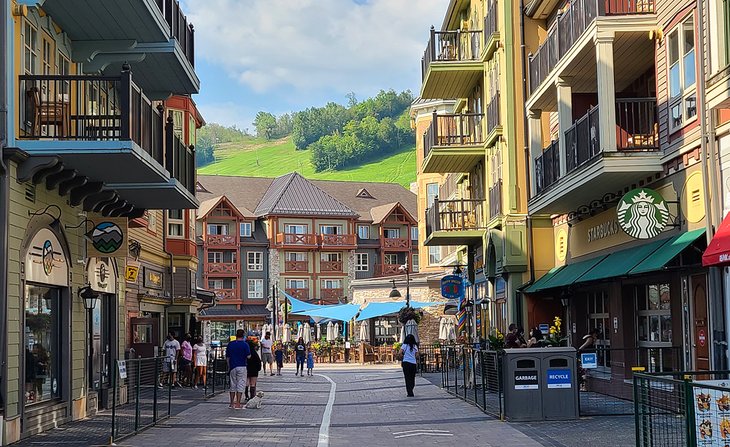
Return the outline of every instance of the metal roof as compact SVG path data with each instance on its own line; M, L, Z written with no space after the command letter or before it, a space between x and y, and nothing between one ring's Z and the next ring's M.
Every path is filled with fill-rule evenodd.
M273 215L318 215L352 217L359 217L356 212L303 177L297 171L274 179L255 211L256 216Z

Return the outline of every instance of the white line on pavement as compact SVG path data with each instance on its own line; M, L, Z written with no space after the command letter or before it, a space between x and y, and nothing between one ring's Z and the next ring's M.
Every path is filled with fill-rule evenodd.
M425 432L436 433L443 433L447 434L451 432L446 430L432 429L412 429L414 430L409 430L398 432L394 432L393 435L400 435L410 433L421 433Z
M435 433L419 432L417 433L413 433L395 436L393 437L397 439L409 437L420 436L444 436L448 437L453 436L453 434L447 433Z
M318 447L329 447L329 431L332 411L336 394L336 383L328 376L321 374L314 374L324 378L331 383L331 387L328 400L322 419L319 432Z

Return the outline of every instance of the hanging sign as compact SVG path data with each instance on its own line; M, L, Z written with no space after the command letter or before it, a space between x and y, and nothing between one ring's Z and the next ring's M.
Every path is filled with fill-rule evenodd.
M89 258L87 262L87 276L91 289L98 292L102 292L112 294L116 293L117 278L116 271L109 257L95 258Z
M104 218L95 225L85 236L89 243L87 249L88 257L103 257L107 256L118 257L126 257L128 254L128 231L126 218Z
M458 275L446 275L441 280L441 292L442 296L448 299L460 299L464 297L464 282L462 277Z
M645 188L640 188L629 191L622 197L617 208L617 213L619 226L630 236L636 239L652 239L661 233L665 228L669 220L669 211L665 200L659 193L651 189Z
M125 281L132 283L137 283L138 276L140 268L139 264L127 264L125 268Z
M60 242L55 234L49 228L42 228L35 235L30 242L24 263L26 280L43 284L62 286L67 286L69 278L69 266Z

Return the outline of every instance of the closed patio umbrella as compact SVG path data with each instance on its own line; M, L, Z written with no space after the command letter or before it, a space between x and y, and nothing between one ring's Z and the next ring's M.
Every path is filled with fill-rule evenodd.
M361 341L365 341L368 340L368 330L366 321L363 321L360 326L360 330L359 337Z
M335 323L334 325L333 336L334 339L338 338L340 334L340 327L339 323Z
M296 337L298 342L298 339L303 337L304 332L304 328L303 325L299 325L297 331L297 335Z
M456 333L455 322L453 318L450 318L448 322L447 331L447 336L446 340L449 341L455 341L456 339Z
M414 335L416 342L419 342L418 329L418 325L415 320L409 320L404 327L404 331L405 335L409 335L410 334Z
M442 317L440 318L439 327L439 332L438 339L441 340L445 340L447 337L447 332L446 328L447 324L446 318Z
M281 333L280 335L281 341L285 343L289 342L291 337L290 328L289 323L282 325Z
M328 342L330 342L334 340L334 326L332 322L330 321L327 325L327 331L326 338Z
M303 326L304 330L303 331L303 338L305 343L309 343L311 340L311 329L309 323L305 323Z
M321 324L316 324L316 339L317 341L321 340Z

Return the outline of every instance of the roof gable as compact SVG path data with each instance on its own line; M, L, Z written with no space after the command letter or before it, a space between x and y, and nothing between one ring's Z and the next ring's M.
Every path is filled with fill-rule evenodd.
M388 218L396 211L403 215L404 220L412 224L417 224L417 222L408 210L398 202L391 203L375 207L370 210L370 214L374 224L378 224L387 223Z
M197 219L200 220L213 214L215 210L221 207L229 209L232 213L234 215L242 219L252 219L255 217L251 211L245 208L239 209L225 196L220 196L201 202L200 206L198 210Z
M334 216L355 218L359 216L356 212L296 172L288 174L274 179L255 210L254 214L258 216L271 215L279 215Z

